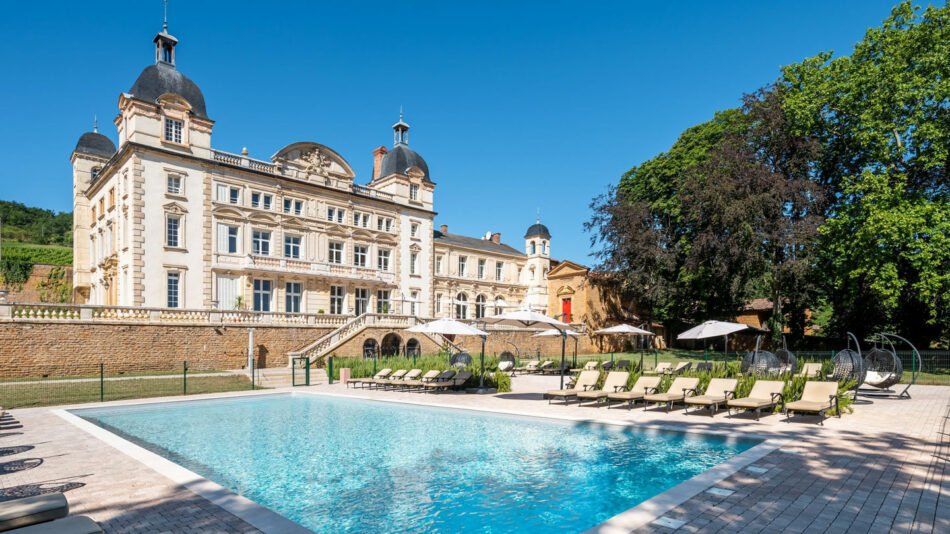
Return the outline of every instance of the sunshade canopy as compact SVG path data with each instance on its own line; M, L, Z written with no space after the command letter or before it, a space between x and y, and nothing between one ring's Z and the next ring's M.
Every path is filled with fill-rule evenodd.
M464 323L448 318L442 318L427 323L414 326L407 329L408 332L437 334L444 335L488 336L488 333Z
M537 312L528 310L516 310L484 318L482 319L485 323L520 327L527 328L541 326L550 326L560 330L569 329L570 325L557 320Z
M555 336L560 337L563 332L556 329L549 329L533 335L532 337L550 337ZM563 333L571 337L578 337L582 336L582 334L573 330L564 330Z
M598 330L593 333L597 334L620 335L631 335L654 336L654 333L640 328L625 324L620 324L618 325Z
M725 336L734 333L751 329L748 325L738 323L710 320L677 335L677 339L705 339Z

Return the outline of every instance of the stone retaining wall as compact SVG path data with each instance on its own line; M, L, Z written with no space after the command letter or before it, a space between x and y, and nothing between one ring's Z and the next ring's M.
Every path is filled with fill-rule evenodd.
M125 325L81 323L11 322L0 321L0 379L51 376L71 376L97 374L100 361L106 365L106 373L132 373L181 370L183 361L187 361L189 369L242 369L247 365L248 327L197 325ZM326 327L254 326L254 341L256 365L260 368L287 366L287 352L298 349L329 333L333 329Z

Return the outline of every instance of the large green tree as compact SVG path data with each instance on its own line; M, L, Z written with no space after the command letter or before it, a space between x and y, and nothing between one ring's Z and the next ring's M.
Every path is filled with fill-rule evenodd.
M850 56L833 58L831 54L822 54L783 69L781 81L786 109L797 132L818 139L824 148L815 179L829 190L828 222L822 229L821 261L823 289L832 308L832 328L837 334L849 329L864 335L876 329L894 329L924 343L939 339L950 327L950 170L950 6L918 8L906 1L896 6L880 28L869 29Z

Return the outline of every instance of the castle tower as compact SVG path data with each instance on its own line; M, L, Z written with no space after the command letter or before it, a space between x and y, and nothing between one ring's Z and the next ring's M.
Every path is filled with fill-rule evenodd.
M548 289L547 274L550 269L550 242L551 236L547 227L540 223L540 217L535 224L529 227L525 235L525 252L527 259L525 267L522 273L522 283L528 286L525 303L530 309L544 313L547 313L548 295Z

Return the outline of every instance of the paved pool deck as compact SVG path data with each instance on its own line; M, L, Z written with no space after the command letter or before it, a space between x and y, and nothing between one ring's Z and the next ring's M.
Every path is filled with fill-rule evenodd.
M826 420L822 427L813 416L793 417L790 423L781 415L767 415L757 422L750 416L709 415L657 409L611 409L550 404L539 394L557 385L557 377L515 376L512 392L494 395L430 394L345 388L339 383L299 389L295 391L508 412L609 423L667 427L690 431L761 435L782 444L736 471L708 479L709 486L671 499L650 501L640 507L639 526L605 525L601 532L829 532L950 532L950 423L950 386L912 386L912 399L864 399L854 407L855 413ZM53 491L65 491L73 514L88 514L111 533L186 533L261 532L251 524L67 420L49 408L14 410L0 422L0 500ZM246 394L189 395L188 400ZM103 405L133 404L144 401L122 401Z

